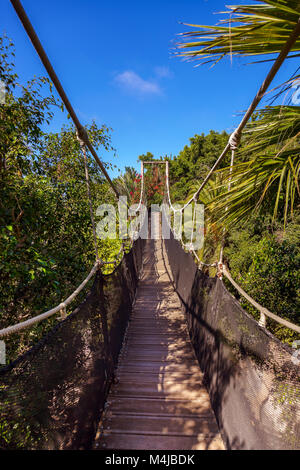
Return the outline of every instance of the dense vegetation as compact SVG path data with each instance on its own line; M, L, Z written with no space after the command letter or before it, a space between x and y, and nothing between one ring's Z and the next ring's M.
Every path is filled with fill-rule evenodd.
M0 78L6 85L5 103L0 106L0 223L1 227L0 246L0 314L1 328L17 323L53 307L73 292L87 275L95 261L89 209L83 161L74 128L66 125L59 133L43 133L43 125L51 120L54 108L61 105L46 88L49 83L46 78L34 79L26 84L20 84L18 77L14 72L12 43L5 38L0 38L1 58ZM11 359L26 349L51 327L56 318L52 318L7 339L8 358ZM114 198L93 159L88 155L88 163L94 209L104 202L113 202ZM95 147L111 148L110 130L104 126L100 128L94 123L87 128L90 139ZM114 259L120 245L117 239L98 242L101 257L106 260Z

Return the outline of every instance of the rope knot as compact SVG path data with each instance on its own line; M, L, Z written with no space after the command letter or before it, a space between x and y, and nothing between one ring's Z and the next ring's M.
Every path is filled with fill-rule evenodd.
M230 135L229 140L228 142L231 149L232 150L236 150L238 147L240 140L240 133L238 129L238 128Z
M79 127L81 128L77 128L76 131L77 138L81 147L84 147L87 143L89 139L88 140L88 135L86 129L83 127Z
M63 320L65 319L67 315L66 306L65 302L63 302L59 305L60 309L60 319Z
M216 262L217 270L217 276L221 281L223 277L223 272L224 266L222 262Z

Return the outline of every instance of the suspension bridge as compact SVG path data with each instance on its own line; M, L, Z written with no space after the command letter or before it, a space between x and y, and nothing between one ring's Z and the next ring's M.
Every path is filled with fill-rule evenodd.
M149 224L155 234L154 239L136 239L128 253L120 251L121 260L116 260L114 271L109 276L102 273L104 261L99 258L93 214L91 209L91 224L93 229L96 261L90 273L74 293L56 307L33 318L0 330L2 338L27 328L57 313L61 314L55 327L36 345L15 361L0 370L0 446L4 449L179 449L300 449L299 367L293 360L293 350L276 339L266 328L267 317L299 333L300 327L281 318L260 305L238 286L223 263L222 254L216 265L219 275L211 279L201 269L203 265L191 245L186 249L173 233L166 239L162 237L161 222L169 223L165 213L157 214L149 221L146 215L142 223ZM11 1L74 122L84 157L87 149L92 153L117 197L119 193L110 179L78 119L20 2ZM231 150L231 165L243 129L264 94L300 32L299 24L278 57L240 124L212 168L191 199L181 210L197 201L199 194L224 156ZM259 322L245 312L224 286L224 275L260 313ZM70 315L66 315L66 308L93 277L94 282L85 299ZM170 198L167 163L165 200L171 212L177 211ZM139 208L146 197L144 184L142 184ZM86 165L87 192L90 199L88 170Z
M95 441L95 448L115 449L120 447L126 449L223 449L224 447L211 406L208 393L203 383L203 377L191 344L179 299L172 286L169 264L163 254L159 215L158 211L152 219L155 225L155 239L148 239L145 244L143 270L131 316L116 370L117 381L111 388L107 401L107 406L101 420L98 434Z

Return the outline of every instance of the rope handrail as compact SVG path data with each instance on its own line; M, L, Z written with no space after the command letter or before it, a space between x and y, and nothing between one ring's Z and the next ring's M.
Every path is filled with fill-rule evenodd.
M227 267L221 262L217 261L211 264L208 264L201 261L194 249L189 250L195 257L198 262L198 268L202 269L203 266L210 267L215 267L217 270L217 274L220 280L222 280L222 275L225 275L226 277L243 297L260 312L259 326L266 327L266 317L268 317L280 324L300 334L300 326L294 324L286 320L271 312L266 308L262 306L251 297L235 282L231 276ZM173 232L172 228L169 224L169 229ZM181 243L183 250L185 245ZM164 216L166 217L165 209L164 211Z
M69 305L77 296L82 290L91 278L92 278L99 268L99 264L100 263L96 262L88 275L84 280L70 296L66 300L62 302L57 306L45 312L27 320L0 330L0 337L6 336L24 329L29 327L65 309L67 305Z
M101 266L114 264L115 268L119 260L120 254L124 255L124 245L123 242L114 260L110 261L105 261L97 259L93 267L88 275L84 280L78 287L66 300L62 302L57 306L49 310L30 319L8 327L0 330L0 337L8 335L17 332L33 325L59 312L62 312L62 318L63 320L66 316L65 310L67 305L71 303L77 296Z
M227 267L224 264L220 263L222 267L221 271L231 283L240 294L252 305L260 312L261 316L259 322L260 326L266 327L266 316L286 327L300 334L300 326L294 324L286 320L271 312L266 308L262 306L257 302L250 296L235 282L231 276Z
M80 137L84 142L90 151L104 175L117 197L119 197L119 193L98 156L92 144L89 139L86 131L80 122L71 104L53 67L37 35L20 1L21 0L10 0L33 45L45 68L66 108L74 124Z

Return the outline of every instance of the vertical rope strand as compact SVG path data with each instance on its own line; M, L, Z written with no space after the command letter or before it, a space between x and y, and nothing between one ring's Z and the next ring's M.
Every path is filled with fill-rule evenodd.
M197 199L195 196L194 201L194 205L193 212L192 223L191 240L191 250L193 250L194 249L193 244L194 230L196 219L196 209L197 203Z
M230 191L231 187L231 183L233 167L235 154L235 149L232 149L231 152L231 158L229 174L228 185L228 194ZM225 242L225 238L226 230L224 226L223 228L223 236L221 246L219 259L219 263L222 263L223 265L223 255ZM226 206L225 210L225 214L228 210L228 206Z
M95 253L97 262L100 263L97 242L96 230L95 221L93 213L92 199L91 194L90 185L90 181L88 169L87 158L86 149L86 145L80 141L80 145L83 156L84 162L85 171L85 175L87 190L89 205L91 222L92 226L94 245Z

